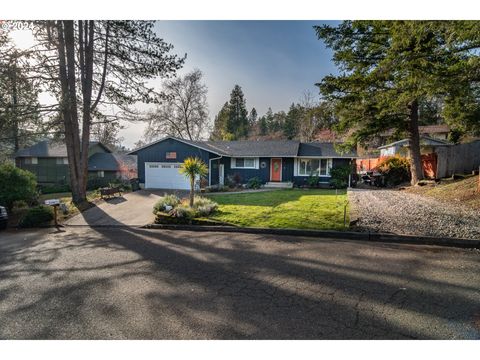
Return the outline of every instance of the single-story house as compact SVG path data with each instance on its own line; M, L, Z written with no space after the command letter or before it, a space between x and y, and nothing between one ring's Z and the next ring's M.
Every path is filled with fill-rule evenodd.
M208 166L208 185L224 185L227 179L235 177L245 184L250 178L257 177L264 183L271 185L295 185L300 186L306 184L310 175L318 175L321 183L329 184L330 176L330 169L336 167L349 164L357 157L355 152L341 154L336 151L333 143L302 143L294 140L236 141L192 141L169 136L133 151L129 154L137 155L138 178L141 186L145 188L158 189L189 189L189 181L185 176L179 173L180 164L188 157L197 157L203 160Z
M394 156L396 155L405 156L405 158L408 154L409 139L403 139L377 148L380 150L380 157ZM434 152L434 148L438 146L446 146L450 145L449 141L422 136L421 135L420 142L421 154L428 154Z
M37 178L37 182L42 185L55 184L68 184L69 180L69 169L66 145L61 143L44 140L30 147L19 150L15 155L15 163L17 167L27 170L35 174ZM132 155L114 153L106 146L99 142L91 142L89 146L88 163L89 178L105 178L109 179L120 178L128 179L137 177L136 157Z

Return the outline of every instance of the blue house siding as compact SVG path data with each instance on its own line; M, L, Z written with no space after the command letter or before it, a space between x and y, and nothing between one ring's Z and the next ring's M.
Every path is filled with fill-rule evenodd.
M137 151L138 173L139 183L145 183L145 162L170 162L174 163L183 162L187 157L195 156L201 158L208 166L210 158L219 156L199 148L173 139L168 138L168 139L144 148ZM176 152L176 159L166 159L166 152Z
M269 181L269 176L270 158L262 158L264 157L259 158L259 169L241 169L231 168L231 157L225 157L221 159L221 163L224 164L224 168L225 180L229 176L234 176L235 174L239 174L241 178L241 183L246 183L251 178L255 177L259 177L263 183ZM262 167L262 163L266 164Z
M332 168L340 167L342 166L349 165L351 160L347 158L333 158L332 161ZM295 186L301 186L308 185L308 176L295 176L294 175L293 180ZM319 179L320 184L324 184L325 185L329 184L331 177L329 176L320 176Z

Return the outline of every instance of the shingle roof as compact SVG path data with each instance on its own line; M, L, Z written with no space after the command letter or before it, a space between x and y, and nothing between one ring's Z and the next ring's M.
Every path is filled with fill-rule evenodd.
M108 153L95 153L89 158L88 163L88 170L91 171L99 170L110 171L116 171L120 170L125 167L129 169L136 168L137 164L137 157L133 155L120 154Z
M451 143L445 140L437 139L425 136L420 136L420 144L423 145L451 145ZM382 149L397 145L407 145L409 141L409 139L403 139L398 141L397 141L378 147L378 149Z
M44 140L39 142L38 143L27 148L22 149L18 151L15 155L15 157L67 157L67 150L65 144L48 140ZM109 148L100 142L95 141L89 143L89 146L93 146L98 144L108 151L112 151Z
M18 157L67 157L67 152L65 144L55 143L51 142L47 140L38 143L32 146L18 151L15 156Z
M335 143L315 142L311 142L309 143L300 143L299 151L298 152L298 156L310 156L333 157L341 157L350 158L358 156L355 151L351 151L344 153L340 153L335 150Z
M238 141L214 141L202 142L205 144L228 156L266 156L293 157L297 155L300 142L291 140L270 140L260 141L240 140Z

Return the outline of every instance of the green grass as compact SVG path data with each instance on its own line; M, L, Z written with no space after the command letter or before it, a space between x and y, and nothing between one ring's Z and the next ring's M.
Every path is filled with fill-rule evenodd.
M347 196L345 190L338 190L338 196L335 195L335 190L319 189L302 190L298 189L274 190L273 191L239 194L211 194L207 196L219 204L219 210L211 215L208 219L245 227L282 228L311 229L334 229L339 230L344 229L343 209ZM348 206L347 208L347 225L348 221Z

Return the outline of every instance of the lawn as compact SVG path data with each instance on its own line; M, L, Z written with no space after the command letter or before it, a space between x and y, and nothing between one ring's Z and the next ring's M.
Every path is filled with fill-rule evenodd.
M209 194L208 196L219 204L219 209L208 219L246 227L281 228L314 229L334 229L339 230L344 229L344 207L347 197L345 190L338 190L338 195L335 194L335 190L321 189L310 189L306 190L294 189L238 194ZM348 206L347 208L347 225L348 223Z

